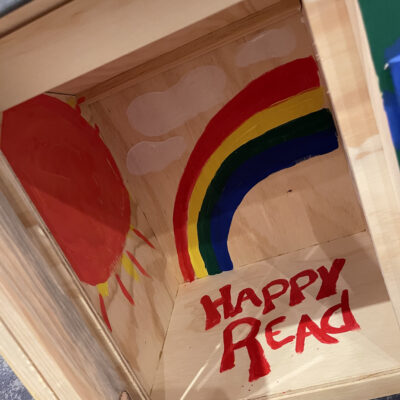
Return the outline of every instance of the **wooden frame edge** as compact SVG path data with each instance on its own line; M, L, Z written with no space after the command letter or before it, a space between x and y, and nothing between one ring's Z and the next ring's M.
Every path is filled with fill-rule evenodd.
M394 370L380 373L351 379L321 386L312 387L306 390L298 391L276 396L263 397L252 399L255 400L265 400L269 399L280 400L292 399L299 400L318 400L322 399L329 400L362 400L391 395L400 392L400 370L396 369Z
M12 32L52 11L61 6L72 0L35 0L24 5L0 18L0 38Z
M84 98L87 105L107 97L117 92L140 82L151 78L161 73L191 60L223 45L232 42L245 35L250 34L269 25L291 16L300 11L300 5L299 0L282 0L281 2L272 4L264 9L205 35L171 51L163 54L140 65L132 68L120 74L77 94L77 98Z
M57 398L53 391L32 362L9 330L0 319L0 353L10 367L14 370L20 381L24 382L25 386L32 396L37 399L47 399L56 400Z
M364 212L385 283L399 323L400 319L400 255L400 206L397 196L397 190L393 185L392 175L389 169L384 147L382 135L378 128L369 94L362 61L358 53L357 44L345 0L303 0L304 9L313 38L319 60L327 85L330 98L334 108L335 118L339 128L350 167Z
M14 350L19 349L19 356L10 363L27 388L38 388L40 376L48 387L46 400L55 398L68 400L106 398L117 400L122 390L126 390L141 399L148 400L148 395L115 344L104 324L94 311L78 281L38 214L32 205L2 154L0 152L0 253L2 254L0 292L0 318L4 326L5 340L14 345ZM27 374L26 358L36 367L31 374ZM10 359L10 354L5 353L6 358Z
M368 89L377 124L382 141L383 148L392 180L394 189L396 190L398 201L400 201L400 169L392 140L388 120L383 106L382 95L379 86L378 80L373 63L371 52L369 46L368 40L359 5L358 0L346 0L346 5L356 41L359 54L362 61Z
M271 4L282 0L260 0L255 7L250 0L209 0L200 2L183 0L154 0L150 2L120 1L117 7L113 1L103 0L74 0L0 39L0 75L8 77L0 84L0 112L39 94L46 92L130 54L134 58L137 65L158 56L162 52L169 51L250 14L262 4ZM61 93L76 94L76 92L69 92L54 90ZM148 23L157 19L157 24ZM102 72L100 79L105 80Z

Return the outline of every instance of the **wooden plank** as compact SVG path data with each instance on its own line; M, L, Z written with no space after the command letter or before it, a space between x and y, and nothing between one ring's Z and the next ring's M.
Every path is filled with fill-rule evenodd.
M143 399L148 398L137 379L108 334L103 330L101 322L94 312L75 276L71 272L59 250L55 247L47 230L33 209L2 155L1 164L0 251L2 255L1 272L0 317L7 330L5 340L12 334L14 343L36 368L28 375L26 364L20 365L24 357L20 356L11 360L14 369L28 387L38 388L38 372L49 388L48 393L43 399L52 399L51 391L57 399L71 399L104 398L117 399L121 391L125 389Z
M369 93L363 66L358 52L357 41L353 33L350 16L344 0L325 1L313 0L304 0L304 7L327 84L338 124L368 225L388 291L399 321L400 319L400 271L398 267L400 260L400 206L397 196L398 189L392 178L394 173L389 170L390 161L385 152L385 133L381 133L378 127Z
M210 0L201 2L180 0L169 1L135 2L128 0L121 0L116 4L107 0L75 0L1 39L0 40L0 75L8 78L0 83L0 110L6 109L29 98L49 90L130 53L140 50L134 57L139 64L201 36L238 19L236 15L237 9L229 10L233 6L240 4L240 0ZM240 19L255 8L251 7L244 7L245 12L238 13ZM264 0L267 5L279 0Z
M195 28L196 31L193 37L188 31L179 43L175 46L170 46L174 44L170 41L159 46L156 44L158 50L152 49L152 57L145 48L140 50L119 58L88 73L78 77L55 88L54 91L65 93L80 93L79 98L85 93L91 97L91 87L97 93L113 85L122 84L126 80L139 74L143 75L145 71L153 69L157 66L162 66L161 59L171 62L170 53L176 50L179 54L178 58L184 56L184 52L179 50L184 47L186 51L193 52L192 46L196 46L197 41L203 42L202 38L210 35L215 37L220 28L224 31L224 28L234 34L233 30L236 29L236 24L240 25L248 19L253 20L252 16L254 15L254 21L263 14L263 11L275 6L279 8L281 4L290 2L295 3L299 8L299 0L245 0L228 8L230 9L209 16L207 20L207 25L216 27L213 29L203 31L203 27ZM102 90L102 83L111 80L109 81ZM190 40L195 39L193 44ZM99 88L94 88L99 84ZM127 75L123 74L126 70Z
M190 154L208 123L224 104L257 77L279 65L312 54L311 41L301 17L298 13L209 52L92 104L83 103L83 109L88 108L99 127L103 139L113 154L130 192L148 220L170 265L170 273L180 277L173 228L173 209L178 185ZM229 249L235 268L257 261L365 230L365 222L350 177L343 149L339 147L335 152L307 160L293 167L272 175L255 186L247 195L236 212L231 225L228 243ZM205 105L200 112L195 111L178 126L154 136L142 132L129 122L128 108L139 96L160 93L166 97L171 92L170 105L161 107L156 104L145 111L155 121L169 121L169 115L186 114L192 103L196 103L198 92L189 94L190 86L185 93L188 98L186 103L174 89L193 71L201 71L203 67L217 69L227 82L219 94L215 86L204 90L202 100ZM234 63L240 49L258 37L278 32L283 35L287 31L292 32L296 39L296 46L288 53L239 66ZM150 165L150 170L143 173L130 172L128 168L128 155L138 146L154 146L153 150L172 139L184 142L185 149L165 165L153 169L151 163L158 165L158 159L149 157L140 161ZM219 97L215 103L209 105L211 94ZM191 82L199 92L199 85ZM169 150L175 153L176 147Z
M397 158L396 153L391 136L388 120L384 109L382 95L379 86L377 75L375 71L366 33L361 14L358 2L357 0L346 0L346 5L357 46L363 69L377 125L380 135L383 149L388 166L388 171L392 180L392 184L398 198L400 200L400 171Z
M70 1L71 0L34 0L24 5L4 16L0 18L0 38L25 25L41 17L51 11Z
M296 398L303 399L332 398L361 399L400 391L400 380L394 380L400 373L400 339L399 330L369 235L364 232L267 260L219 275L204 278L180 287L178 294L155 385L152 391L152 398L167 400L180 398L201 399ZM305 313L318 325L322 327L321 319L327 309L341 303L344 291L348 291L349 309L360 329L329 333L339 342L329 344L321 337L306 336L303 350L299 349L300 335L299 321ZM233 329L233 343L238 343L249 335L250 328L242 318L253 318L261 323L256 337L271 371L249 382L250 360L245 346L234 351L234 365L220 373L223 353L229 348L229 340L222 338L234 321L240 324ZM236 308L240 304L239 312L225 319L221 302L216 309L222 319L209 319L215 323L206 330L206 314L200 299L207 295L212 302L221 297L220 288L230 285L231 303ZM330 271L335 259L344 259L344 266L330 295L318 297L322 286L321 275L310 281L310 270L318 271L322 265ZM279 342L292 335L296 335L280 348L273 349L267 344L265 331L267 324L282 316L287 318L273 326L274 340ZM272 282L276 282L268 289L271 294L282 293L272 300L274 307L264 313L268 298L263 295L264 287ZM374 393L368 393L374 378L393 376L386 387L381 384L374 389ZM338 309L334 319L330 323L332 327L347 326ZM293 302L297 279L300 286L307 285L302 296L297 302ZM290 281L285 292L277 279ZM259 303L249 299L249 289L259 299ZM238 299L247 287L247 293L242 304ZM308 271L302 278L293 278L304 271ZM357 383L354 389L350 383Z
M84 98L87 105L141 82L149 79L161 73L209 52L222 46L261 29L276 22L281 21L299 11L300 5L298 0L281 0L280 2L273 5L239 20L229 25L208 34L169 52L161 55L143 64L122 73L95 86L80 92L77 96L79 98ZM68 84L55 89L61 92L67 92L71 90Z
M31 361L16 341L12 334L0 320L0 353L10 367L11 368L17 371L19 380L24 382L27 390L31 393L34 398L43 399L56 400L57 397Z

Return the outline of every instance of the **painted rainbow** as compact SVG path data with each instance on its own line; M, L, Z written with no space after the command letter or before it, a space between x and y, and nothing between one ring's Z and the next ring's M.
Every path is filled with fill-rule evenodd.
M233 268L227 245L228 234L234 213L249 190L259 182L274 173L292 166L306 159L333 151L338 147L336 132L330 111L324 108L324 95L319 80L317 64L312 57L306 57L286 64L266 73L252 82L223 107L211 120L193 149L180 181L175 201L173 218L175 239L181 270L185 281L191 281L197 278L220 273Z

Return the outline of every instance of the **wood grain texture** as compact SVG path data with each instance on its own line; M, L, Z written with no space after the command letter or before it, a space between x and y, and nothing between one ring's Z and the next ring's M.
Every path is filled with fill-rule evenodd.
M0 353L6 361L10 368L17 371L19 380L24 382L26 388L33 397L39 399L43 399L56 400L57 398L55 394L43 378L40 373L23 350L12 334L7 328L1 320L0 323L0 335L1 339L0 344ZM6 384L2 382L3 385Z
M399 331L369 235L364 232L267 260L216 276L204 278L180 287L155 384L151 398L165 400L181 398L200 399L216 398L221 399L312 398L344 398L364 399L370 397L367 391L377 376L399 376L400 366L400 340ZM259 295L263 286L275 279L288 279L299 271L324 265L329 269L334 258L344 258L346 262L337 284L337 294L320 301L314 300L321 284L313 284L306 289L304 302L294 307L289 307L288 292L274 301L276 308L265 315L249 301L243 304L243 312L235 317L224 320L209 330L205 331L205 313L200 301L202 295L209 295L213 301L220 296L219 287L230 284L234 304L240 290L250 287ZM301 314L306 313L318 323L325 309L338 303L341 291L349 289L351 311L362 329L335 335L339 343L323 344L311 337L306 339L304 354L295 354L293 342L273 352L266 344L263 331L268 322L284 314L288 318L275 329L283 332L276 339L281 340L291 334L295 334ZM222 331L230 322L243 317L255 317L261 321L260 333L258 337L272 370L268 375L252 382L248 381L249 358L245 349L235 351L235 367L220 374L219 369L224 346L222 339ZM400 390L400 382L392 377L390 386L377 386L373 395L381 395ZM248 329L244 328L242 332L235 332L235 341L243 338ZM354 388L350 383L358 382Z
M199 24L193 27L193 32L185 30L183 34L178 32L167 43L153 44L158 48L144 48L119 58L88 73L78 77L53 89L65 93L73 93L90 98L103 96L102 91L114 91L116 86L122 86L130 79L140 79L144 75L154 74L155 66L162 68L167 62L171 63L178 61L184 57L189 57L199 47L203 49L204 45L197 46L198 42L202 43L210 38L216 43L218 37L236 35L235 30L245 29L253 29L250 24L260 24L262 18L266 18L273 9L290 7L289 4L294 4L299 9L299 0L246 0L238 3L221 12L209 16L205 24ZM180 56L176 57L177 52Z
M392 180L393 187L396 192L398 199L400 199L400 171L396 154L392 139L387 116L384 108L382 94L379 85L377 74L374 67L370 49L358 1L354 0L346 0L346 5L349 17L357 47L367 85L371 103L382 142L383 149L388 166L388 170Z
M233 41L245 35L256 31L275 22L282 20L299 11L300 6L298 0L282 0L264 9L253 13L230 24L179 47L167 53L162 54L155 58L138 66L135 66L109 79L105 79L96 85L87 89L83 90L80 82L97 75L97 71L93 71L88 74L78 78L74 81L78 88L77 98L83 97L88 105L89 104L96 101L146 80L190 60ZM77 87L69 87L74 83L72 82L53 89L62 92L77 92ZM117 71L121 69L122 60L118 60L112 64L118 67ZM103 71L104 67L99 70ZM246 6L241 4L242 7Z
M130 193L143 211L153 230L167 259L170 273L180 278L173 233L172 216L175 197L179 181L191 151L210 119L224 104L251 81L263 73L291 60L312 54L311 42L301 18L301 13L275 23L262 30L246 36L147 80L90 105L83 104L83 109L88 108L99 127L104 141L111 151L125 180ZM260 260L361 231L366 227L352 184L343 150L340 148L330 154L305 161L292 168L280 172L259 183L245 198L235 214L231 227L228 244L235 267L239 267ZM198 67L211 65L219 68L226 74L226 84L220 103L196 115L177 128L157 138L147 137L130 125L127 115L127 109L132 100L145 93L164 91L176 84L184 75ZM172 163L159 172L152 172L145 175L131 175L126 166L127 154L131 147L143 141L158 142L172 137L184 137L186 150L180 159ZM292 28L297 40L296 48L291 54L261 61L242 68L235 66L235 57L241 46L270 29L285 29L286 26ZM164 119L155 109L153 119Z
M8 77L0 85L0 110L6 109L27 99L56 87L128 54L133 53L128 64L132 67L131 60L140 64L163 53L186 43L245 16L260 8L262 4L268 5L279 0L250 0L249 5L238 11L236 6L242 2L238 0L212 0L202 2L179 0L168 1L158 0L152 2L127 0L110 1L106 0L74 0L26 26L0 39L0 74ZM105 72L89 80L89 86L102 81L109 72ZM112 68L112 75L122 71ZM79 85L79 91L84 88ZM232 12L229 7L234 7Z
M393 166L385 152L386 134L378 128L363 66L358 50L348 9L344 0L325 1L313 0L304 0L304 7L314 40L320 63L323 69L338 124L354 178L380 265L390 297L399 321L400 319L400 274L398 266L400 262L400 205L397 197L398 183L392 181L393 174L390 170Z
M295 391L285 394L276 396L258 397L257 400L278 399L315 400L319 400L323 398L327 400L362 400L384 396L389 396L397 393L399 389L400 370L393 370L382 373L373 374L357 379L350 379L339 382L335 384L323 385L311 387L303 391Z
M173 308L178 287L176 278L168 272L165 256L160 249L156 238L141 210L136 205L131 204L132 214L131 223L146 236L155 247L155 249L151 248L142 240L132 233L128 235L125 251L129 251L137 259L149 276L145 276L135 267L138 280L137 282L121 265L118 266L116 272L135 302L133 306L128 302L117 282L114 275L108 280L109 295L104 299L108 316L112 329L112 335L120 350L148 392L150 392L154 379ZM84 288L97 312L101 315L98 297L98 291L96 287L84 284Z
M31 205L2 155L0 168L1 178L1 230L0 251L2 255L1 272L1 320L22 353L26 355L54 395L59 399L118 398L120 392L125 389L145 400L147 397L142 387L94 312L75 276L71 272L43 223ZM13 366L18 374L23 380L28 379L25 365L20 366L14 362ZM35 385L39 385L37 372L33 371L29 378L36 381ZM28 388L34 385L27 382Z
M0 18L0 38L23 26L41 17L51 11L55 9L68 2L70 0L34 0L22 6L8 14Z

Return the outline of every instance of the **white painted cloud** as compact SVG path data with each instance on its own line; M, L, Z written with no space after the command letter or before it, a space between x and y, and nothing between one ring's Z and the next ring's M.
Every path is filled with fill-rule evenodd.
M182 77L179 82L165 91L161 92L149 92L134 99L127 108L127 116L132 127L144 135L149 136L160 136L180 126L198 114L205 111L224 100L224 90L226 82L226 77L224 72L221 68L214 66L201 66L192 70Z
M143 175L152 172L161 171L174 161L180 159L186 148L186 144L183 137L174 136L164 141L154 142L143 141L137 144L130 149L127 155L127 167L129 172L134 175Z
M244 67L268 59L285 56L291 53L296 48L296 37L293 31L289 28L282 28L280 29L272 29L264 32L241 46L235 58L235 64L240 67Z

